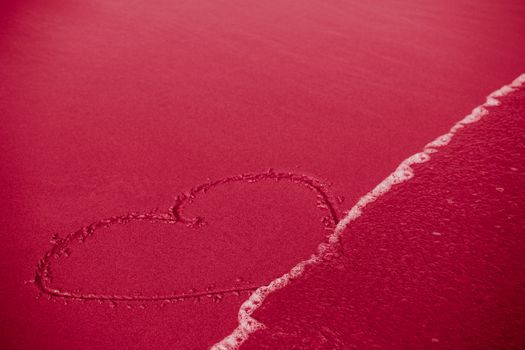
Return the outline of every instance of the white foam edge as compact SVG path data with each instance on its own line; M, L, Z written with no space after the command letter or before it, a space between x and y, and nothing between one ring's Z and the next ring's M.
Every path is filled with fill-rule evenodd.
M332 233L327 238L329 243L321 243L317 249L317 253L312 255L309 259L300 262L287 273L275 279L267 285L257 288L241 306L238 313L238 326L231 334L212 346L210 350L236 350L247 340L251 333L266 327L251 316L269 294L286 286L293 280L301 276L307 266L319 263L339 241L347 225L361 216L363 208L387 192L395 185L405 182L415 176L411 165L424 163L430 160L431 154L437 152L439 148L447 145L458 131L467 125L477 122L489 113L486 107L497 106L501 103L499 98L508 94L525 83L525 74L522 74L510 84L504 86L488 95L485 103L473 109L471 113L455 124L448 133L440 136L425 146L422 151L413 155L402 161L396 169L372 190L360 198L339 222Z

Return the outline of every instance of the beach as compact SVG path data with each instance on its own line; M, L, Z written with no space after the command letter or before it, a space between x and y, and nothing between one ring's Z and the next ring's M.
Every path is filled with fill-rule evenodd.
M323 242L335 247L334 254L265 299L251 315L266 327L245 337L241 349L459 348L521 348L525 341L520 333L525 313L518 296L522 294L523 208L523 90L501 97L501 106L489 106L486 118L465 127L427 161L414 167L413 178L392 188L343 229L338 244L328 242L337 225L360 200L394 171L404 159L417 153L486 101L487 95L524 74L525 6L519 1L364 2L352 1L119 1L61 2L53 0L19 2L7 0L0 4L0 132L3 241L0 298L0 344L7 349L209 349L239 328L239 311L252 294L316 253Z

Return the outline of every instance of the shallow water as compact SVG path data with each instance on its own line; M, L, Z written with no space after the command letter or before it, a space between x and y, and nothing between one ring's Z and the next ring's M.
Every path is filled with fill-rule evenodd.
M522 330L525 325L524 281L525 273L523 251L525 247L524 226L525 193L523 185L525 179L524 144L525 89L522 88L502 99L501 106L488 108L490 113L478 122L460 130L448 145L433 155L429 162L414 166L415 177L395 187L365 208L362 215L349 224L341 237L344 253L340 258L318 264L285 288L270 294L253 316L266 325L265 329L254 333L241 349L362 349L377 348L520 349L525 343Z

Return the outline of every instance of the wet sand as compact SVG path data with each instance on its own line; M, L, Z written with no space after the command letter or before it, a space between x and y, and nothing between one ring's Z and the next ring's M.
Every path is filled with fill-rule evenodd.
M53 265L53 288L82 295L168 296L193 295L221 289L233 290L221 297L183 298L179 301L131 301L91 300L37 299L38 287L32 282L38 262L58 241L48 242L56 232L60 239L107 218L152 212L169 215L178 195L208 182L248 173L293 173L322 182L339 217L402 162L483 101L488 92L510 82L523 71L524 8L519 1L488 2L460 1L365 4L357 2L329 3L319 1L266 3L251 1L143 2L111 1L68 3L48 0L23 2L5 1L0 5L0 135L3 238L0 298L0 343L11 349L96 349L119 348L156 349L204 349L219 341L237 326L237 311L249 293L240 289L266 284L312 254L327 233L326 210L309 188L285 181L240 182L218 187L184 208L188 218L203 216L209 225L196 227L179 222L173 224L137 222L101 228L83 243L76 242ZM260 310L269 326L275 312ZM373 274L373 285L382 286L384 281ZM260 347L266 345L265 334L259 334Z

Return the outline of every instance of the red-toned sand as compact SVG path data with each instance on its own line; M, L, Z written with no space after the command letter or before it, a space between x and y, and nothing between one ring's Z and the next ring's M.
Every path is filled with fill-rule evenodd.
M275 1L97 1L81 2L5 0L0 4L0 113L2 262L0 272L0 344L7 349L206 349L237 327L237 310L249 294L240 290L266 284L314 252L332 223L322 218L339 216L408 157L479 105L489 93L523 72L524 9L520 1L377 2ZM458 213L501 212L500 221L518 211L508 200L518 192L505 189L512 184L517 188L516 173L505 173L503 192L476 188L499 173L481 179L470 171L462 186L428 172L370 208L361 223L377 221L378 231L367 226L343 241L353 279L341 279L342 269L311 276L304 284L339 277L342 287L362 288L361 300L330 299L330 291L319 291L318 304L344 310L346 319L335 318L354 332L336 338L354 345L377 342L388 347L419 346L430 337L440 340L434 346L512 345L522 312L487 313L502 318L489 321L471 305L511 305L516 282L523 281L523 274L497 275L491 266L479 273L484 261L501 262L503 271L519 241L504 247L504 234L515 232L501 221L499 230L474 231L482 240L461 239L459 227L447 245L433 242L446 237L447 220L460 221L465 232L483 223L457 219ZM170 216L177 196L201 184L245 173L266 173L269 168L333 184L323 190L337 214L319 206L319 192L299 181L239 181L218 186L184 208L184 218L204 217L209 225L192 228ZM269 330L254 334L245 348L270 345L283 320L304 328L304 319L288 300L294 293L306 305L313 301L310 289L291 286L278 293L259 313ZM37 298L39 284L23 282L35 279L37 264L59 241L49 242L55 232L62 239L82 228L114 216L134 222L95 228L95 234L79 244L77 235L51 264L53 278L48 288L63 291L62 298ZM445 301L429 303L429 293L409 294L407 304L395 299L403 290L422 291L445 288L448 275L459 278L458 286L493 286L494 282L503 293L451 293ZM412 205L439 222L438 236L410 231L413 219L395 230L408 207L383 216L388 201L394 206ZM463 165L475 169L514 165L499 157L494 164L479 155L479 167L463 158L472 147L459 152L451 148L439 161L461 174ZM465 141L477 151L492 141L493 156L509 151L504 137L517 129L499 129L501 134L483 135L481 123ZM454 213L438 194L447 189L426 186L444 181L452 192L465 188ZM383 259L392 259L392 268L406 268L405 284L385 273ZM431 328L440 305L453 309L443 315L439 329ZM405 307L419 311L410 319L393 317ZM350 306L374 319L352 320ZM166 221L136 220L136 215L160 215ZM380 224L397 233L380 241ZM471 191L486 199L482 207L469 200ZM453 264L453 257L466 252L464 266ZM430 259L440 252L448 269ZM366 259L380 259L355 275ZM395 259L407 249L414 253L403 262ZM418 199L410 191L428 191L429 198ZM113 302L100 296L125 296L129 300ZM375 255L379 248L390 249L395 255ZM518 225L523 220L513 216L508 225ZM312 328L320 315L312 309ZM282 335L288 348L295 338ZM418 239L405 242L403 232ZM496 250L484 240L496 240ZM224 295L213 292L222 289L232 290ZM175 297L149 302L157 296ZM282 321L275 311L281 304ZM446 171L436 165L436 174ZM381 294L388 286L394 292ZM305 337L314 338L306 328Z

